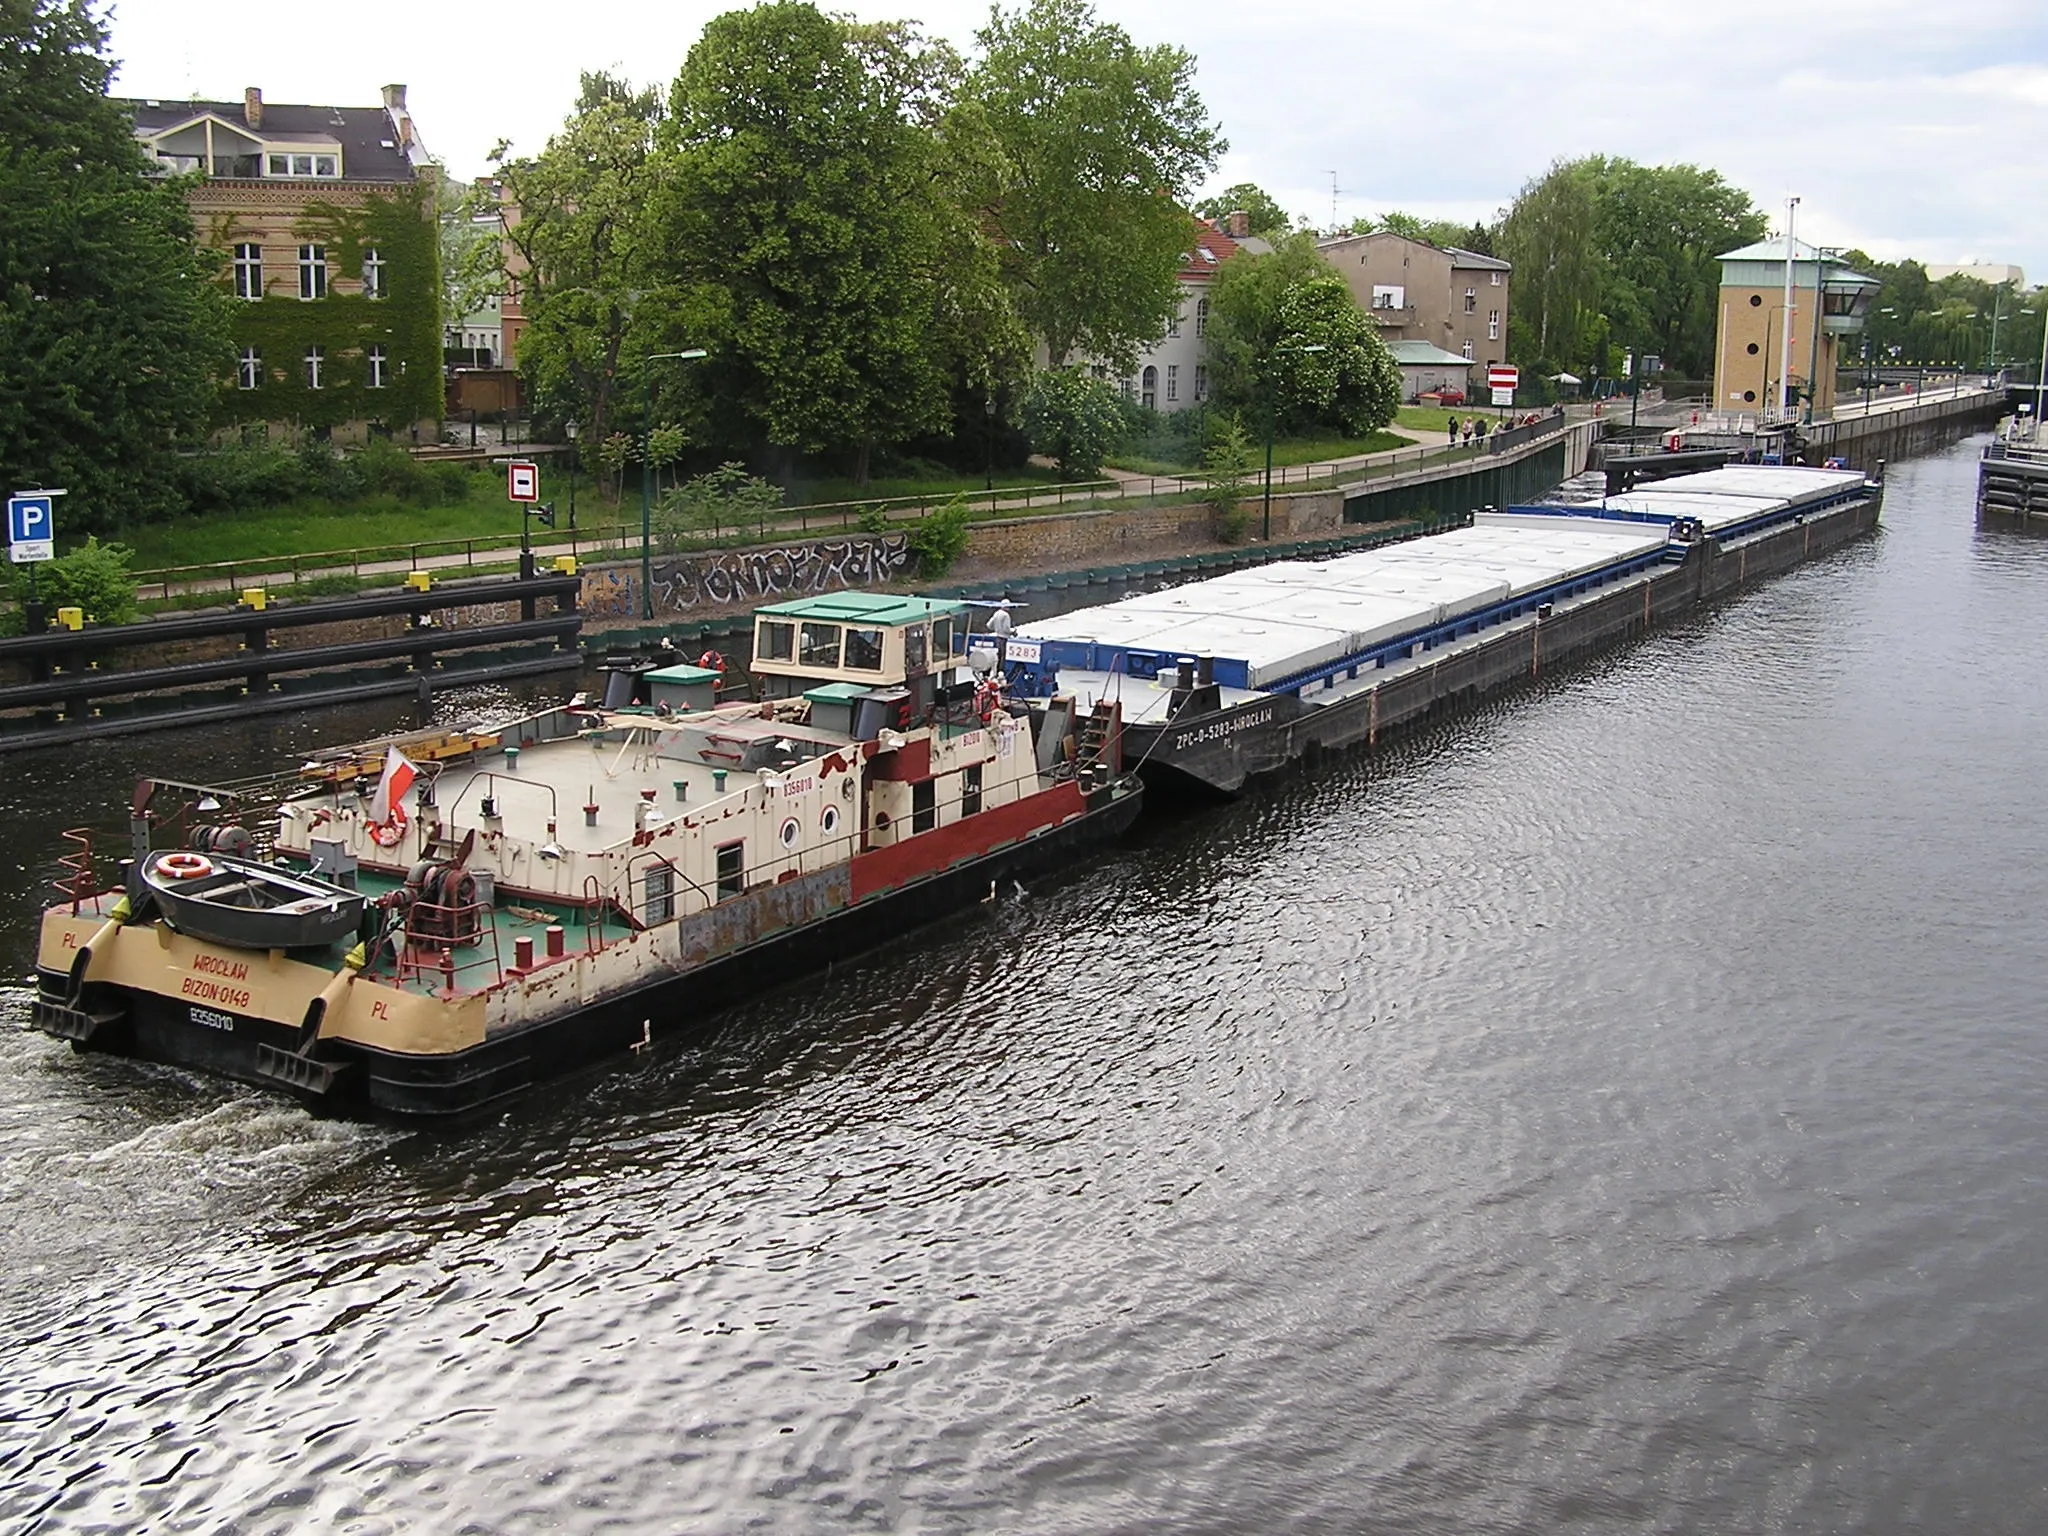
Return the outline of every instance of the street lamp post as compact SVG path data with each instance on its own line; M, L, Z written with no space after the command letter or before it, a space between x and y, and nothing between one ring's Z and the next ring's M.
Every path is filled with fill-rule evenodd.
M1277 344L1268 353L1265 366L1268 406L1265 440L1264 479L1262 525L1262 542L1270 542L1271 512L1271 479L1277 408L1277 391L1272 364L1275 357L1283 351L1295 354L1318 353L1327 349L1324 344L1306 344L1287 348Z
M1775 403L1775 419L1782 422L1790 417L1790 387L1789 370L1791 351L1791 332L1796 311L1794 301L1794 267L1796 212L1800 199L1795 196L1787 199L1787 212L1783 307L1786 315L1781 332L1778 395Z
M565 422L565 432L570 444L568 507L568 529L573 532L577 528L576 513L577 442L581 425L572 419Z
M996 403L992 392L985 397L984 407L985 417L985 489L992 494L993 490L993 426L996 414Z
M647 450L646 439L651 432L652 399L650 395L643 418L642 469L641 567L642 617L649 620L654 618L651 571L651 457ZM705 349L697 348L675 352L651 354L642 359L644 364L664 360L699 360L707 356Z

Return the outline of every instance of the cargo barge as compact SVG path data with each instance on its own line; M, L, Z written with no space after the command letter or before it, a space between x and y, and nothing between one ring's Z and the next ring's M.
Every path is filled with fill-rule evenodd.
M1006 701L991 683L994 656L967 651L965 604L851 592L777 605L757 614L750 700L724 703L716 667L676 665L641 679L652 695L643 707L573 703L488 729L424 732L326 753L279 777L206 785L143 779L113 858L81 829L41 928L32 1024L82 1050L118 1052L272 1086L324 1108L402 1118L459 1116L585 1063L706 1024L715 1008L989 899L1011 879L1067 865L1136 819L1142 784L1122 766L1121 718L1115 701Z
M1390 733L1598 650L1853 540L1876 527L1883 480L1847 469L1731 465L1667 479L1589 504L1548 503L1481 512L1467 528L1327 560L1279 562L1022 626L1005 644L1007 672L1018 694L1117 706L1129 759L1152 786L1224 795L1326 749L1375 744Z

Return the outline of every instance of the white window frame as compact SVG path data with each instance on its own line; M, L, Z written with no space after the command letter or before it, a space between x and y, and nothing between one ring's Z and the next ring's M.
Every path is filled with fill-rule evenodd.
M238 386L242 391L256 390L262 384L262 364L259 350L253 347L243 349L238 365Z
M310 390L317 391L324 389L322 374L324 364L324 349L316 344L308 347L304 360L306 369L307 385Z
M1169 319L1166 334L1169 339L1178 338L1181 334L1181 316L1180 311L1178 307Z
M1179 365L1169 363L1166 367L1166 385L1165 400L1169 403L1178 402L1178 383Z
M1488 325L1488 340L1498 340L1500 335L1500 311L1492 308L1489 312Z
M1502 279L1502 274L1497 270L1490 273L1490 284L1497 287L1501 285Z
M1140 379L1140 403L1147 410L1157 409L1157 395L1158 377L1156 365L1148 365L1142 369Z
M367 356L368 368L368 389L382 389L387 387L387 356L382 345L373 345L368 350Z
M363 291L366 298L374 301L386 299L388 292L384 280L384 272L387 265L376 247L365 247L362 268Z
M238 298L251 301L257 300L263 297L262 248L259 242L238 242L233 249L234 292Z
M329 287L325 247L317 244L305 243L298 247L301 301L310 302L325 298Z
M1196 309L1196 334L1197 338L1205 337L1209 316L1209 302L1207 297L1198 299Z
M1205 364L1195 364L1194 398L1198 403L1207 399L1208 390L1207 369Z
M340 179L340 160L338 154L330 152L290 151L268 151L264 157L264 172L267 177L290 179Z
M1475 314L1477 310L1477 299L1476 288L1469 287L1465 290L1464 301L1464 312L1468 314Z
M1472 341L1468 339L1463 342L1462 349L1462 356L1468 362L1474 360L1474 345Z

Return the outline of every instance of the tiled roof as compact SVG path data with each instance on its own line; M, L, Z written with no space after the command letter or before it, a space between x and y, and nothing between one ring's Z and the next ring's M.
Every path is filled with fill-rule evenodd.
M1242 249L1240 244L1205 221L1197 223L1196 247L1185 255L1180 274L1182 280L1206 281L1213 277L1221 263Z
M151 137L210 114L238 131L268 142L330 140L338 144L347 181L408 182L416 178L413 165L391 116L383 106L347 107L262 103L262 128L251 129L245 120L243 102L119 99L118 104L132 112L138 132Z

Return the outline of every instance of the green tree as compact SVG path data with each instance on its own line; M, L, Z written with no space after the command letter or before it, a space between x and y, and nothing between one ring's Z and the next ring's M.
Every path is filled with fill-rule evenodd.
M1098 473L1103 459L1124 431L1124 414L1119 396L1111 386L1082 368L1070 367L1044 370L1034 377L1022 401L1021 424L1034 450L1053 459L1064 479L1085 479Z
M652 314L667 307L655 288L646 211L658 171L652 156L658 100L604 74L584 75L577 109L538 157L514 158L502 142L491 154L504 201L487 182L478 184L467 207L470 218L502 216L502 284L517 295L528 320L517 358L532 399L543 412L580 420L593 442L645 418L646 405L634 399L646 372L642 359L654 350Z
M1221 407L1244 411L1263 422L1266 407L1263 386L1265 361L1276 345L1288 334L1282 312L1290 293L1299 285L1332 276L1334 271L1316 248L1314 236L1303 231L1277 242L1271 254L1255 258L1240 254L1222 263L1210 285L1207 345L1212 391Z
M750 430L779 450L846 452L856 481L865 484L872 450L945 427L952 419L948 381L963 336L987 318L980 312L997 290L982 239L952 196L950 146L936 128L950 103L958 60L903 26L859 26L789 0L718 16L707 26L676 81L663 137L671 165L658 205L660 239L690 342L710 348L706 386L729 415L716 430L727 443Z
M1250 232L1257 235L1286 234L1294 228L1292 219L1269 194L1255 184L1246 182L1233 185L1217 195L1197 203L1193 210L1200 216L1210 219L1222 219L1234 212L1242 211L1247 214Z
M1510 326L1509 356L1544 372L1560 364L1583 362L1587 326L1599 309L1602 273L1598 244L1595 181L1584 162L1556 162L1544 175L1527 182L1504 218L1499 242L1502 257L1513 264L1514 312Z
M1276 420L1281 429L1298 433L1324 427L1359 438L1391 422L1400 404L1402 382L1399 368L1341 277L1332 273L1295 284L1282 302L1280 317L1282 335L1268 363L1276 395Z
M1227 147L1193 87L1194 57L1173 46L1138 47L1121 27L1099 21L1086 0L1031 0L1023 10L996 10L977 36L982 55L966 79L964 107L1001 147L1000 171L982 186L981 209L1018 311L1057 369L1076 355L1097 357L1126 372L1139 350L1161 333L1181 302L1177 274L1193 236L1188 197Z
M1768 222L1746 193L1725 183L1717 172L1689 165L1653 166L1596 156L1580 163L1591 179L1597 213L1595 229L1603 283L1600 306L1619 344L1662 356L1667 366L1690 378L1711 373L1718 321L1719 255L1763 239Z
M226 296L213 258L197 248L182 179L153 175L124 112L105 95L113 65L105 56L106 32L83 0L0 0L0 472L11 486L64 487L59 524L69 533L167 514L179 504L173 443L202 433L232 358Z

